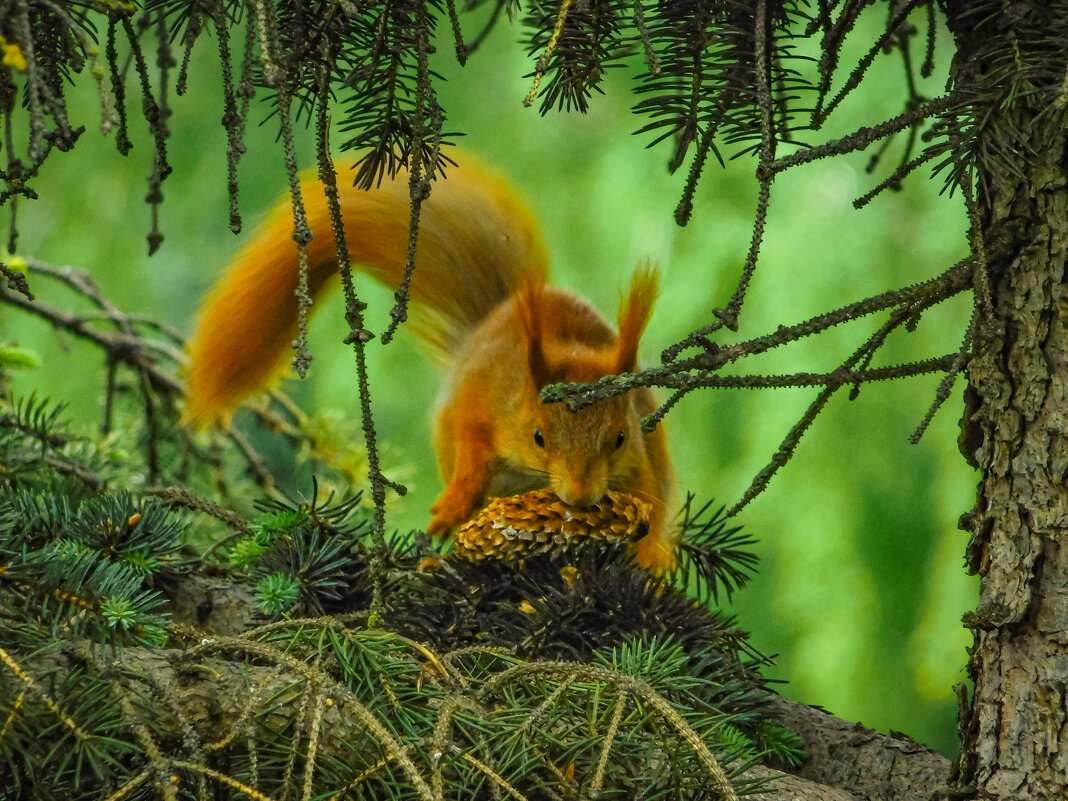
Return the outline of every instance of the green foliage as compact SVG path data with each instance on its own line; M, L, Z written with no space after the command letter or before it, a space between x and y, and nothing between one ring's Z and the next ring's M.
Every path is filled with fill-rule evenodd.
M504 792L523 797L586 794L609 798L734 798L748 787L745 768L766 758L797 759L797 740L763 720L762 661L728 619L696 603L680 589L688 580L709 587L743 580L750 557L739 550L735 531L706 536L718 518L700 529L693 569L660 583L635 566L627 548L581 549L536 557L523 566L458 562L441 556L424 538L392 538L384 551L373 545L359 495L338 501L314 487L308 501L265 500L255 521L238 525L228 568L201 563L183 548L185 526L162 503L163 499L221 520L222 512L203 499L160 493L160 502L106 485L99 491L44 458L0 481L0 725L0 785L16 795L45 799L255 797L493 798ZM61 408L34 400L11 405L0 464L32 464L20 454L69 447ZM198 584L211 577L225 581L228 595L250 598L242 618L215 632ZM368 626L376 593L385 630ZM277 621L253 628L254 605ZM733 542L717 560L707 551Z
M129 723L113 696L111 684L92 671L76 667L63 670L53 670L43 683L29 690L20 681L0 681L0 704L11 713L4 731L3 746L0 750L0 774L5 780L0 797L40 799L44 801L89 797L88 788L108 783L109 777L124 773L131 758L135 758L139 749L128 737Z
M755 94L760 81L756 48L757 36L765 37L767 51L761 55L770 62L776 91L773 108L768 109L779 137L792 139L799 110L793 103L814 88L799 69L804 58L793 51L793 39L800 39L810 11L804 2L766 3L766 20L754 19L754 3L680 0L658 4L647 18L647 42L651 52L656 54L658 69L648 70L636 91L645 98L635 106L635 111L652 119L638 132L655 134L652 145L670 138L675 147L668 166L673 171L680 167L695 147L691 171L699 175L710 152L723 163L719 142L734 146L735 155L757 151L762 139L764 109ZM754 30L754 25L766 27L763 33Z
M158 505L126 493L92 496L74 502L60 494L42 494L26 489L0 486L0 557L3 561L1 614L28 632L60 631L105 643L157 643L166 638L163 633L168 617L158 587L177 576L182 526Z
M262 514L250 523L250 529L253 535L251 542L264 549L296 529L301 529L312 522L306 509L300 508L286 508L282 507ZM239 541L236 545L241 545L243 541Z
M296 576L281 572L276 572L265 576L258 581L256 587L260 608L267 614L273 616L280 616L294 607L300 601L302 586L300 581Z
M222 650L255 655L258 662L274 663L301 677L283 682L264 669L253 671L248 699L239 701L242 716L256 716L256 737L236 740L231 758L253 765L252 785L277 798L300 787L315 794L346 790L355 797L400 798L430 797L461 798L494 797L502 787L529 798L550 794L600 793L602 797L632 797L637 790L656 798L714 797L730 792L719 781L736 776L761 748L693 692L684 697L677 688L716 684L713 677L667 678L667 672L687 669L680 646L664 640L626 646L621 670L605 664L523 660L491 648L433 651L397 634L348 628L338 621L311 619L273 625L237 638L223 638L197 650L197 661ZM657 687L632 663L653 664L668 656L670 667L656 668ZM774 745L789 750L787 738Z
M755 569L756 557L747 549L755 545L755 538L741 530L741 526L730 526L723 506L708 515L713 503L709 501L694 512L693 507L694 497L692 493L687 496L683 508L682 535L680 545L680 570L682 587L695 585L698 598L704 602L718 603L721 590L729 602L734 591L745 586Z
M82 447L67 433L61 406L34 399L8 404L0 430L0 606L0 708L5 722L0 725L0 773L3 786L17 797L70 799L73 790L85 798L85 787L106 785L142 749L128 738L130 721L115 697L116 678L106 679L108 655L139 646L162 649L169 641L170 610L162 589L178 579L184 563L180 545L184 526L157 503L126 491L98 494L92 489L103 484L96 470L108 446Z
M439 105L427 61L437 20L443 12L443 2L401 1L350 14L343 22L339 19L337 39L323 51L334 54L334 61L321 65L324 72L337 75L344 90L345 113L339 128L348 135L342 147L361 153L356 182L366 188L378 181L386 170L393 175L403 165L427 162L438 167L435 154L445 140L444 113ZM322 95L322 80L319 76L319 83L308 86L301 96L307 107Z
M32 395L28 398L13 401L7 400L4 404L8 412L0 419L0 430L5 436L6 449L12 448L20 438L24 438L20 445L37 444L41 449L42 456L49 449L66 445L69 439L62 433L60 424L64 408L63 404L52 404L46 399L38 399ZM35 463L40 460L30 460Z
M620 46L630 34L625 5L611 0L595 0L591 2L563 4L558 8L551 4L532 4L526 20L529 31L529 55L541 55L534 75L550 74L550 78L541 89L541 113L546 113L555 108L564 111L576 110L584 113L589 110L589 100L592 92L602 92L600 84L608 68L619 65L627 50ZM533 88L527 104L532 101L535 93Z
M357 573L366 569L370 556L363 542L371 526L360 508L361 493L334 504L332 494L320 502L317 482L313 482L313 497L306 504L277 501L259 504L263 513L250 524L251 535L237 540L229 551L232 565L249 568L253 577L257 579L257 592L261 608L269 615L276 616L285 613L319 613L341 601L354 584Z
M239 539L228 551L228 557L230 564L236 568L248 567L256 563L259 557L267 551L267 546L261 544L253 537Z

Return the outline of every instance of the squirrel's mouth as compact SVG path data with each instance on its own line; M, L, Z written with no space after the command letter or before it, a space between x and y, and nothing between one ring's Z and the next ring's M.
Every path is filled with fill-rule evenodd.
M509 461L504 461L492 473L492 477L486 491L486 498L517 495L536 490L545 489L554 489L551 485L550 478L547 472L516 464Z

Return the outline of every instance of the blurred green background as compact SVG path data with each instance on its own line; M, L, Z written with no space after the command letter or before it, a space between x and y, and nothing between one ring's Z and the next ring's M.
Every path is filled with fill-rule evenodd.
M961 570L965 535L956 529L957 516L971 508L976 478L955 449L961 385L916 447L906 441L933 399L937 376L865 387L856 401L835 397L804 439L795 457L737 520L759 538L760 573L729 607L761 651L778 656L772 672L784 694L884 731L901 730L949 754L956 750L954 684L963 680L968 638L959 616L974 606L976 586ZM589 115L540 114L522 106L533 61L518 42L520 30L504 23L463 70L456 66L448 39L440 41L435 66L447 80L439 87L449 130L465 132L459 144L509 176L536 213L547 238L558 283L588 298L611 317L633 266L648 256L663 269L663 293L644 342L645 361L656 362L660 350L710 320L710 309L727 303L749 243L757 187L749 157L706 168L691 225L679 229L672 216L684 175L666 175L669 144L652 150L630 133L645 122L631 114L633 69L612 70ZM152 151L135 95L130 106L135 150L125 159L96 131L100 119L92 81L79 80L73 121L89 129L73 153L52 155L34 186L42 200L21 205L19 254L87 269L122 309L157 316L189 332L200 296L286 186L276 122L262 105L253 112L239 178L247 233L236 239L228 228L221 78L211 38L198 43L187 96L173 99L169 153L176 172L163 185L163 251L150 259L144 254L150 211L143 202ZM943 181L916 174L901 192L885 193L860 212L850 205L896 165L896 145L875 177L865 173L866 154L817 162L776 178L760 262L737 333L720 341L740 341L866 296L931 277L967 253L966 223L960 199L939 195ZM732 505L817 393L816 389L695 392L669 415L667 423L680 489ZM388 465L410 488L407 498L390 501L390 525L403 529L421 527L440 488L427 420L439 377L408 336L387 347L372 346L375 416ZM102 396L102 356L16 312L1 308L4 335L40 353L45 367L16 378L16 395L35 391L70 401L72 413L89 425L98 421ZM336 296L313 323L314 362L308 380L289 387L308 410L357 416L353 362ZM832 370L884 319L876 317L744 363L739 372ZM867 83L816 141L899 114L904 104L900 58L882 58ZM915 335L896 335L878 359L880 365L956 350L969 316L968 298L958 298L924 319ZM360 288L370 299L369 327L384 329L392 295L363 281ZM43 301L63 307L70 298L40 279L33 286ZM940 92L948 62L944 51L934 76L920 91ZM297 147L304 164L315 160L307 131ZM853 61L865 51L862 18ZM299 475L296 488L307 490L311 478Z

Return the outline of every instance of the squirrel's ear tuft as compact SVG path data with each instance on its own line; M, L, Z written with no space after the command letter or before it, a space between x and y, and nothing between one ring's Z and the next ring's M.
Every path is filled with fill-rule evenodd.
M619 338L615 369L615 373L633 372L636 367L638 346L643 332L648 322L654 303L659 292L659 271L647 262L639 266L632 278L628 295L621 299L619 314Z
M549 371L544 352L542 319L544 311L543 296L544 283L528 280L516 294L516 309L522 328L527 348L528 369L535 388L539 390L549 383Z

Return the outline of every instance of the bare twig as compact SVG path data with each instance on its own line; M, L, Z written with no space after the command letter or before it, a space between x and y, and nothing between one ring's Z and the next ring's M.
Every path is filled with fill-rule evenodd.
M150 487L145 489L145 494L152 495L164 506L168 508L182 508L204 513L224 523L236 532L243 534L250 534L250 529L247 520L238 513L206 499L198 496L186 488L176 485L164 487ZM201 557L202 561L206 558L207 552Z
M102 333L90 325L91 320L86 320L80 315L67 313L38 302L31 302L21 295L13 293L0 286L0 300L48 321L53 327L64 330L79 338L87 340L104 350L110 358L129 365L145 375L150 381L154 389L176 396L184 394L184 386L174 375L162 369L150 353L149 340L136 335ZM169 350L169 346L160 346L164 350Z

